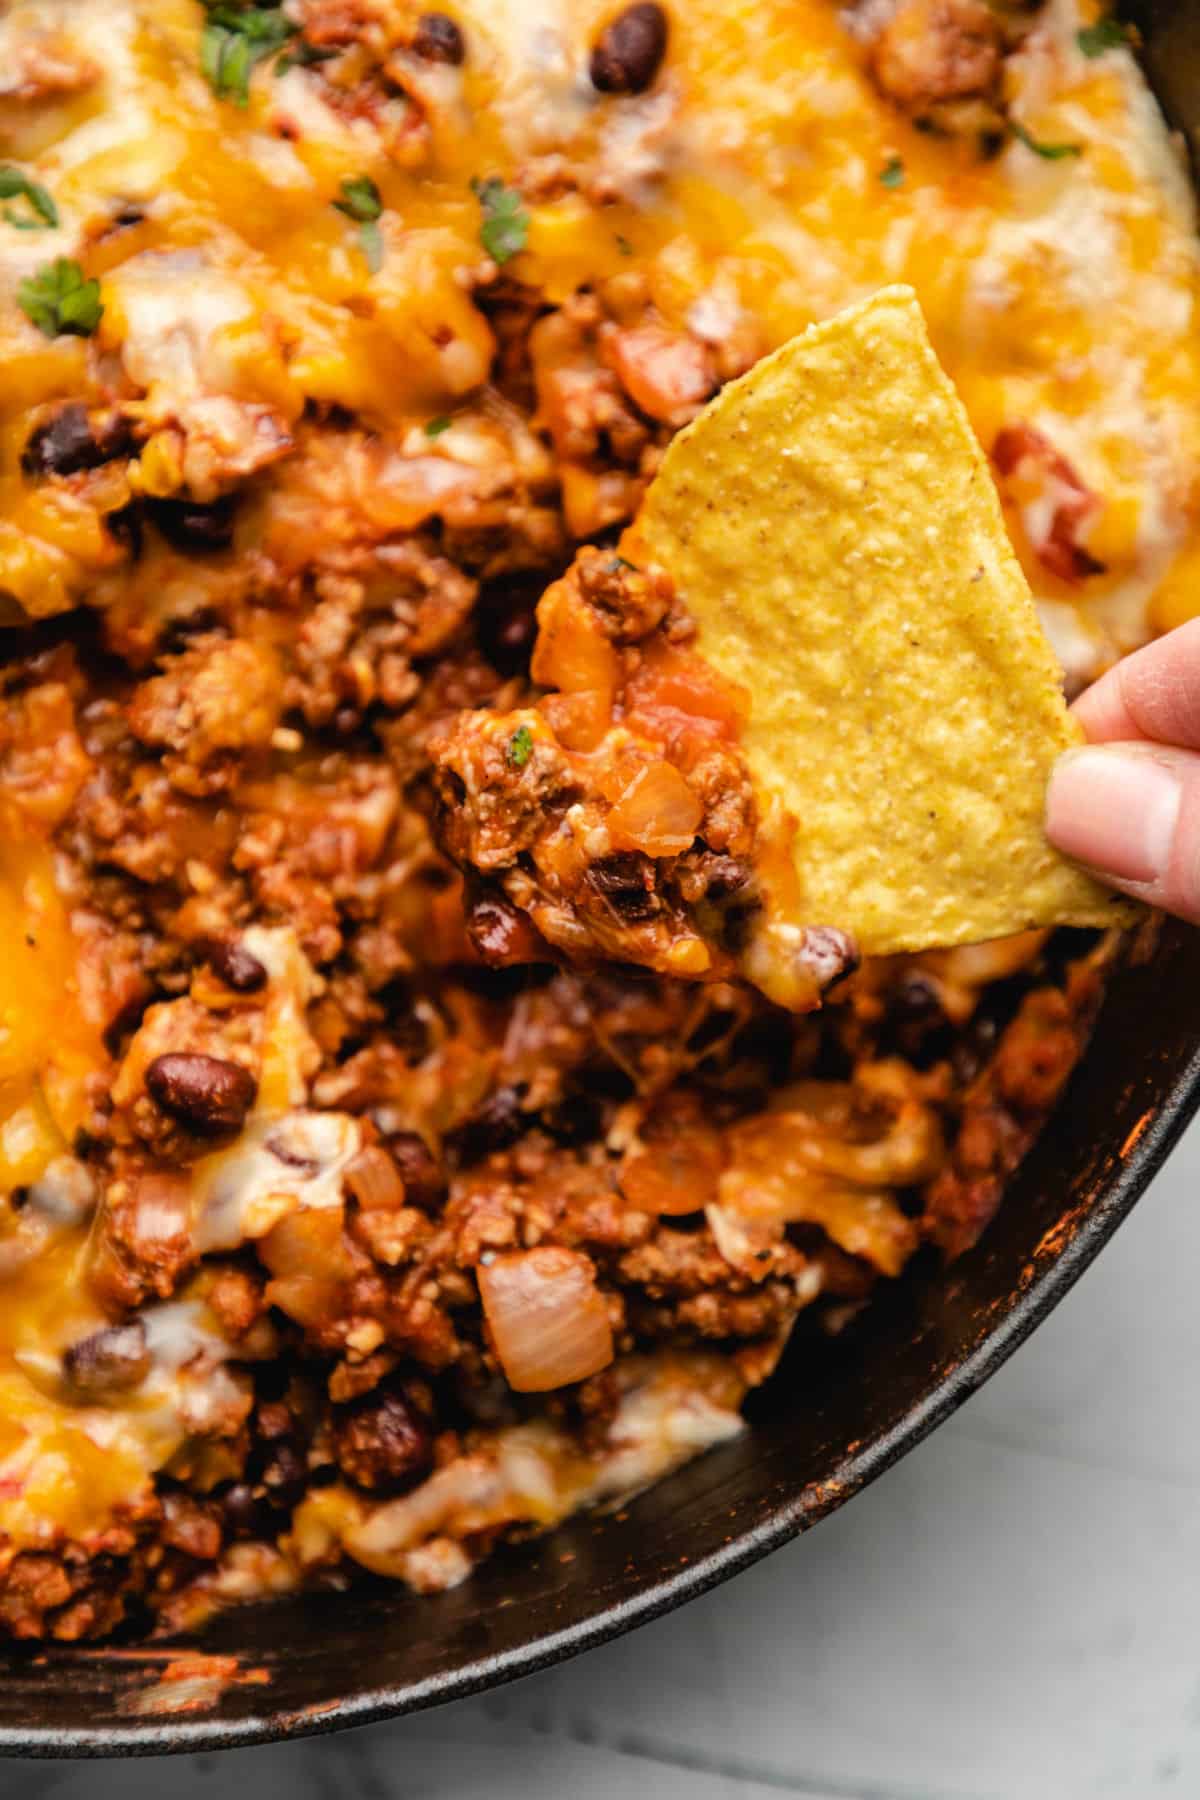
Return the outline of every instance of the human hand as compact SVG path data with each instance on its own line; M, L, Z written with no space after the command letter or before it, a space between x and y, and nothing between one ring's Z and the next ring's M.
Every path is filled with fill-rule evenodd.
M1193 620L1123 660L1080 696L1072 709L1090 742L1063 754L1054 768L1047 795L1046 832L1058 849L1089 866L1100 878L1130 895L1200 924L1200 619Z

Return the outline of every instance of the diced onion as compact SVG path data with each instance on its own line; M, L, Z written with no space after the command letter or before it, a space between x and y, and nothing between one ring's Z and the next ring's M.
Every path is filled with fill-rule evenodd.
M302 1209L281 1220L259 1243L258 1253L273 1277L265 1287L265 1299L301 1325L313 1329L330 1325L345 1307L344 1289L352 1270L344 1241L341 1208Z
M643 767L630 783L611 812L607 821L612 842L619 849L640 850L652 857L680 854L691 846L703 815L700 801L678 769L664 760Z
M403 1206L405 1199L405 1185L393 1159L380 1145L366 1145L345 1169L345 1183L363 1210L395 1210Z
M559 1247L544 1246L500 1255L477 1269L479 1291L495 1350L510 1386L517 1392L543 1392L586 1379L611 1363L615 1349L605 1301L595 1286L595 1267L585 1254Z

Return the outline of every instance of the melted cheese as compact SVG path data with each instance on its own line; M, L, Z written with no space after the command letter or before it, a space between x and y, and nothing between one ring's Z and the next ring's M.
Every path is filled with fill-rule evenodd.
M749 327L764 350L888 281L912 283L985 448L1003 426L1026 422L1066 457L1099 501L1088 544L1108 569L1078 590L1051 576L1035 555L1046 502L1011 507L1008 522L1074 678L1200 605L1200 350L1195 329L1198 267L1191 196L1162 124L1127 53L1082 58L1073 34L1092 15L1089 0L1050 0L1006 72L1009 107L1038 138L1079 142L1081 156L1044 162L1017 141L986 163L969 146L921 133L874 91L844 20L829 0L696 0L672 9L670 49L661 79L640 99L598 100L587 80L588 54L611 0L462 0L455 8L469 48L463 69L405 64L428 118L428 144L390 156L383 125L331 105L319 70L258 68L246 108L217 100L199 70L199 0L16 0L0 16L0 160L19 163L55 197L62 223L52 232L0 227L0 608L44 617L79 603L118 560L93 507L67 484L29 481L19 467L33 411L66 396L98 407L128 391L148 441L128 472L104 472L111 511L135 493L214 492L213 445L252 468L279 454L308 403L341 405L388 434L381 456L403 498L405 463L421 460L421 490L452 493L498 432L530 478L552 474L543 444L508 404L479 397L496 346L469 287L482 258L472 178L499 176L528 190L529 244L508 271L557 303L579 288L638 270L662 321L719 343ZM146 1315L155 1362L145 1391L124 1408L67 1407L51 1366L64 1344L101 1323L81 1276L83 1242L66 1187L50 1180L65 1210L56 1247L25 1275L6 1328L12 1355L0 1360L0 1530L30 1542L50 1526L80 1531L144 1485L198 1418L185 1402L189 1368L219 1397L219 1346L187 1300ZM80 1003L76 950L45 830L8 806L0 818L0 1181L9 1192L54 1170L87 1115L87 1081L110 1068ZM253 932L246 944L272 972L258 1105L244 1141L200 1169L196 1222L208 1248L240 1242L291 1206L327 1204L358 1141L353 1121L306 1111L316 1052L303 1020L315 981L289 934ZM77 256L100 281L106 314L95 339L42 337L16 305L17 284L55 256ZM356 226L333 207L345 178L375 179L384 198L382 267L370 273ZM28 105L20 83L41 54L66 71L57 90ZM267 1145L280 1132L309 1148L289 1172ZM542 182L556 159L586 179ZM432 440L422 425L451 411L454 427ZM899 187L878 178L896 156L905 171ZM642 1478L636 1456L620 1482Z
M42 838L12 809L0 805L0 841L4 881L0 883L0 937L6 947L0 977L0 1192L8 1193L37 1179L49 1163L62 1155L87 1116L87 1080L106 1060L97 1034L84 1018L75 971L77 948L54 877L53 856Z
M598 104L586 78L587 53L608 7L599 0L469 0L459 10L469 49L463 70L412 63L407 76L429 111L428 155L407 168L388 155L380 127L335 111L311 70L256 71L246 109L216 100L197 69L201 10L194 0L38 0L5 17L10 38L35 19L62 29L103 74L94 86L0 126L0 153L26 158L57 199L64 223L56 234L0 230L0 349L7 371L0 426L0 586L37 613L77 599L104 555L60 495L54 509L18 477L16 458L29 404L57 393L99 391L79 339L44 340L12 304L16 280L53 254L80 253L105 286L102 339L145 393L149 420L166 373L172 393L269 407L286 424L309 399L340 403L393 428L444 410L479 386L492 338L461 279L481 258L472 177L526 178L544 157L604 171L608 205L572 193L532 207L528 248L513 270L553 299L629 267L629 247L667 323L749 313L768 347L886 281L911 281L986 446L1002 424L1025 419L1072 456L1106 505L1105 577L1090 582L1085 602L1118 650L1144 635L1149 600L1193 539L1200 443L1200 371L1193 325L1197 276L1190 197L1161 122L1129 55L1080 56L1076 0L1053 0L1007 68L1011 111L1040 137L1081 143L1082 156L1044 162L1017 141L987 164L972 149L920 133L874 92L843 22L827 0L700 0L673 13L666 74L645 97ZM333 208L340 180L369 172L385 199L383 268L372 278L352 224ZM1078 600L1038 564L1013 516L1037 591L1066 605ZM146 209L142 224L104 233L104 223L129 206ZM878 174L895 154L905 165L900 187L884 188ZM150 454L142 458L149 491L162 476Z

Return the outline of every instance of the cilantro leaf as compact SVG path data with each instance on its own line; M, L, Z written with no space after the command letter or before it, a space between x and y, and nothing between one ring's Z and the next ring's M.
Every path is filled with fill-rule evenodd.
M376 274L383 265L385 245L380 225L375 221L369 221L361 225L359 233L361 247L370 273Z
M518 190L507 188L499 178L493 177L483 181L474 178L470 186L480 205L484 217L478 235L482 247L495 262L502 265L524 248L527 240L529 216L522 203L522 196Z
M360 225L360 243L370 271L376 274L382 265L384 254L384 239L378 222L383 212L383 203L378 187L371 177L363 175L342 180L340 186L342 198L333 202L334 208Z
M1082 155L1083 149L1082 144L1073 142L1047 143L1035 139L1025 126L1015 120L1010 120L1011 130L1016 139L1032 152L1045 160L1058 160Z
M100 300L99 280L86 278L79 264L72 259L58 258L38 269L35 274L20 283L17 296L19 305L34 325L50 338L63 334L90 335L99 324L104 308Z
M449 415L441 415L426 422L423 428L425 435L432 439L440 436L451 427L453 421Z
M1096 59L1108 50L1129 44L1127 28L1115 17L1109 15L1101 18L1092 24L1081 28L1076 32L1076 43L1082 54L1089 59Z
M256 63L274 55L296 32L297 28L275 7L253 5L241 8L232 5L206 3L207 21L202 32L200 46L200 67L217 97L244 107L248 104L250 76Z
M903 185L905 177L905 170L903 162L899 155L893 154L878 175L879 183L886 188L895 189Z
M0 199L24 199L34 216L24 216L11 207L3 208L3 216L12 224L21 229L40 229L44 227L57 227L60 222L57 206L46 188L26 176L15 167L0 167Z
M375 182L367 175L343 179L340 185L342 198L333 202L335 209L357 222L370 222L378 220L383 210L381 195Z
M507 750L507 757L510 764L517 768L523 768L529 760L533 750L533 738L530 728L526 725L521 725L511 736Z

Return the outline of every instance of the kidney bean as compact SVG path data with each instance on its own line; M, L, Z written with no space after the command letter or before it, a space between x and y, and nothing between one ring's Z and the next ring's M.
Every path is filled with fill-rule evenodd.
M64 1375L76 1393L89 1399L103 1398L136 1387L149 1372L150 1362L144 1327L138 1318L124 1324L101 1328L68 1347L62 1358Z
M207 947L206 958L211 969L227 986L239 993L256 993L266 985L268 973L263 964L245 947L233 940L215 940Z
M168 1053L155 1058L146 1069L146 1088L162 1109L198 1131L239 1129L255 1099L258 1085L248 1071L236 1063L201 1053Z
M593 49L590 62L590 76L594 87L604 93L639 94L651 85L659 69L666 49L668 30L666 12L655 0L639 0L626 8L604 29Z
M520 911L497 889L482 883L472 883L469 888L466 910L466 928L469 939L485 964L494 968L526 964L549 959L549 949L526 915Z
M441 12L426 12L419 17L412 47L415 54L428 61L444 63L457 66L464 62L465 44L461 29L453 19Z

